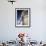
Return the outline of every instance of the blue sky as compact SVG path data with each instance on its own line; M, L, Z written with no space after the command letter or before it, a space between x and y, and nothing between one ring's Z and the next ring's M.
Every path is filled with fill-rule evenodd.
M17 19L18 21L21 15L21 12L24 10L17 10Z

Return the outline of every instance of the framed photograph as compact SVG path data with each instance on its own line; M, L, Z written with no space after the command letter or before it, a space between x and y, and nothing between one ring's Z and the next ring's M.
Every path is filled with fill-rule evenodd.
M30 8L15 8L15 26L18 27L30 27L31 25L30 19L31 20Z

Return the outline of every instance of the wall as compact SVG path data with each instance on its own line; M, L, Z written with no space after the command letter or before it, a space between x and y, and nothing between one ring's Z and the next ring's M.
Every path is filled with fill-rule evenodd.
M42 0L17 0L16 3L13 4L13 5L9 2L7 1L9 0L0 0L0 41L5 40L5 41L8 40L15 40L16 39L19 32L24 32L30 34L31 39L39 41L42 40L44 40L42 41L46 40L46 35L45 37L46 33L46 20L45 22L46 18L46 15L45 10L46 12L45 6L45 2L44 4L45 0L44 1ZM31 8L31 27L29 28L16 28L15 25L15 8Z

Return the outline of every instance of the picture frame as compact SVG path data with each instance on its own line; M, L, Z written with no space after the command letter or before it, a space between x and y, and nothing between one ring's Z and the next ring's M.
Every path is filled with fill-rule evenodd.
M29 8L15 8L15 27L31 27L31 15L30 12L31 14L31 9Z

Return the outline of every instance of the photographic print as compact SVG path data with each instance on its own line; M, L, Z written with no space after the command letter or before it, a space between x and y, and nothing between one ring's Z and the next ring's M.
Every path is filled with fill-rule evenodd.
M30 13L30 8L16 8L15 11L16 11L15 16L15 26L18 27L30 27L30 19L31 21L30 16L31 16Z

